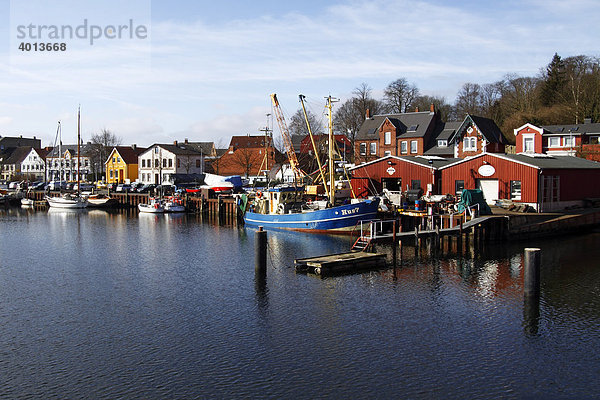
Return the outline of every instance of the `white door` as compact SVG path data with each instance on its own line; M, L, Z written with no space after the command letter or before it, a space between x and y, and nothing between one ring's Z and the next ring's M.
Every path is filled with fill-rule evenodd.
M486 200L487 204L491 205L495 204L495 202L499 197L499 181L496 179L477 179L477 189L481 189Z

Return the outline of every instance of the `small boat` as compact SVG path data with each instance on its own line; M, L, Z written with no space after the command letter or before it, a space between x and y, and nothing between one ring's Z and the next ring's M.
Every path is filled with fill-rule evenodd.
M181 198L174 196L165 199L163 203L164 205L164 211L166 212L177 213L185 212L185 207Z
M50 207L63 208L74 209L85 208L88 206L88 202L86 198L77 194L66 193L61 196L56 197L46 196L46 200Z
M21 201L21 205L24 206L34 206L34 200L32 199L26 198L22 198Z
M89 207L104 208L112 207L117 205L118 201L103 194L92 194L94 195L89 195L87 199L89 204Z
M149 204L138 204L138 209L140 212L147 213L163 213L165 212L165 208L162 201L160 199L156 198L150 198L149 200Z

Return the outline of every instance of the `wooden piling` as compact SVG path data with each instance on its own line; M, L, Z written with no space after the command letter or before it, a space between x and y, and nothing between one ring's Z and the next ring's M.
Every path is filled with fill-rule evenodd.
M261 225L258 230L255 234L255 273L264 276L266 275L267 255L267 232L263 230Z
M540 276L541 254L541 249L537 248L526 248L524 256L524 296L538 296L540 292Z
M396 243L397 239L396 234L396 228L397 222L395 219L393 222L393 234L392 251L393 265L395 269L397 262L397 252Z

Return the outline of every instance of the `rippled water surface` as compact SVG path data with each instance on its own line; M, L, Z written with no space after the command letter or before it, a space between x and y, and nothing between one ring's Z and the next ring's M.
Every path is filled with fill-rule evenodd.
M351 246L349 238L272 231L268 232L269 264L266 283L254 278L254 230L214 225L191 216L121 214L98 211L30 211L10 209L0 211L0 396L4 398L523 398L600 398L600 234L496 246L474 257L414 258L408 248L401 268L324 278L294 273L293 258L345 251ZM523 302L522 251L525 246L542 247L542 284L540 302Z

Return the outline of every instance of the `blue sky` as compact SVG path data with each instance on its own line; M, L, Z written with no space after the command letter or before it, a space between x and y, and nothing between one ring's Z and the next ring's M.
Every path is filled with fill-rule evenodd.
M450 103L464 82L488 83L499 79L508 72L535 76L557 51L563 57L581 54L599 56L598 43L600 28L596 20L600 7L599 0L576 0L470 1L454 2L434 0L337 1L333 2L233 1L82 1L0 0L0 135L35 135L51 146L58 119L63 123L63 142L75 141L77 107L81 103L83 140L105 127L122 138L122 143L143 145L176 140L213 141L226 147L232 135L255 134L265 125L270 108L269 93L277 93L288 117L298 109L298 93L306 94L312 111L320 116L324 97L330 94L345 101L362 81L373 87L373 95L378 98L387 84L401 76L416 84L424 94L444 96ZM35 43L34 38L17 38L19 24L80 26L84 20L103 28L133 21L148 28L147 38L113 39L100 38L91 46L88 39L52 40L68 44L65 52L24 52L17 49L21 42Z

